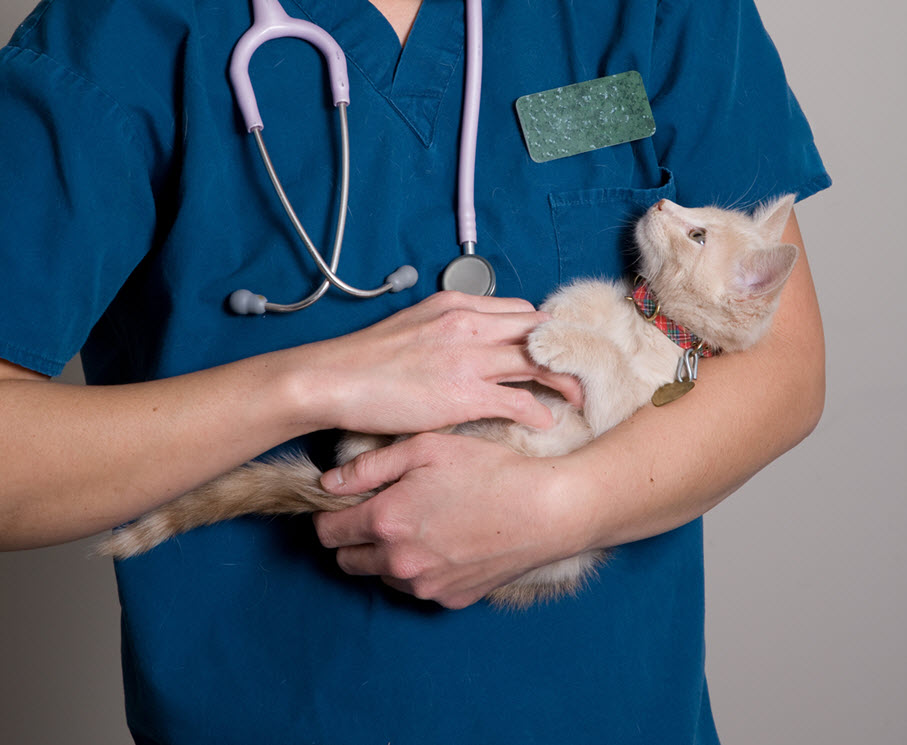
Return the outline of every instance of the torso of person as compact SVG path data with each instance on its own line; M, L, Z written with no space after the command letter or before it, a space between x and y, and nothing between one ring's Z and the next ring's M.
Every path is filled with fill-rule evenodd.
M351 190L340 276L359 287L374 287L402 263L419 269L419 282L410 290L362 301L331 290L313 306L293 315L231 316L224 301L244 286L277 302L295 302L321 282L273 192L251 136L244 129L225 73L233 46L251 22L250 3L185 0L60 0L42 5L1 54L3 173L26 174L46 200L25 201L11 181L0 203L16 205L2 222L10 244L30 246L5 263L0 280L11 297L0 330L0 356L52 375L81 347L89 383L125 383L171 376L360 329L436 292L443 268L458 254L455 211L465 38L462 0L280 0L288 13L325 27L346 53L350 77ZM116 566L123 617L124 676L129 724L139 744L314 743L329 745L674 743L713 745L717 740L704 681L702 522L617 549L608 565L577 596L512 614L480 602L456 613L394 592L375 578L346 577L316 539L310 520L243 518L196 530ZM499 0L484 3L484 73L476 175L477 251L495 266L499 294L540 303L555 287L576 277L615 277L631 271L632 224L645 208L664 197L688 206L753 202L784 191L806 195L828 183L810 135L751 2L708 0ZM320 54L298 40L274 40L256 51L251 70L270 153L305 228L323 251L330 246L338 201L338 127ZM530 159L514 105L521 96L633 70L642 75L657 127L653 137L540 163ZM328 464L334 439L324 433L289 443Z

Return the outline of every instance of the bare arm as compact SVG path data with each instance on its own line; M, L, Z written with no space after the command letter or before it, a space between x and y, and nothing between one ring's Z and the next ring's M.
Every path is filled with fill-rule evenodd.
M782 240L801 246L801 257L786 287L771 331L755 348L741 353L725 355L700 363L700 379L692 393L666 408L644 407L630 420L572 456L583 479L578 493L586 495L588 508L597 513L596 530L587 539L594 545L616 545L655 535L681 525L703 514L746 482L755 473L801 441L813 430L823 411L825 394L824 339L818 305L796 218L792 216ZM593 493L606 495L596 505L590 497Z
M286 355L269 360L259 359L165 381L126 386L86 387L50 382L38 374L0 362L0 445L3 475L0 499L0 547L7 549L35 547L83 537L130 519L298 432L280 401L289 398Z
M537 378L562 387L568 395L580 395L571 380L532 368L521 352L520 339L543 318L524 301L495 298L476 299L451 293L432 298L363 331L339 339L276 352L184 376L136 385L89 387L61 384L3 361L0 368L0 550L35 547L87 536L135 517L294 436L333 426L368 431L407 432L414 426L429 429L457 422L465 409L475 416L506 416L545 427L551 415L524 393L496 384L503 380Z
M678 401L660 409L648 406L586 447L561 458L529 459L488 444L476 445L463 438L436 436L418 438L365 456L325 476L324 484L339 493L354 492L400 479L395 485L362 505L340 512L315 516L322 543L338 548L338 563L351 574L380 574L392 586L452 607L464 606L529 569L590 548L609 547L659 534L701 516L767 464L801 440L814 428L824 405L824 345L819 309L805 256L804 252L784 291L772 330L756 348L702 362L696 389ZM791 217L783 240L803 246L796 219Z

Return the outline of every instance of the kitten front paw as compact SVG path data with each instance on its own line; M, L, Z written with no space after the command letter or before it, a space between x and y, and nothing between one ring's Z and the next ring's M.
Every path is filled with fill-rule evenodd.
M527 349L534 362L555 372L573 372L569 369L572 358L569 341L579 331L573 324L555 319L543 323L531 332L528 338Z
M610 346L609 341L594 329L571 322L554 319L537 327L529 336L527 346L530 356L536 363L549 369L554 372L570 374L584 380L595 371L604 350Z

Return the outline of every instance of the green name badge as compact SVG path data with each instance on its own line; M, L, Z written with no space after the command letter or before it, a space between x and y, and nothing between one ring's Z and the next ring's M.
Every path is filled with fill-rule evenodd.
M650 137L655 131L655 124L641 76L636 70L524 96L515 101L517 113L530 156L533 161L540 163Z

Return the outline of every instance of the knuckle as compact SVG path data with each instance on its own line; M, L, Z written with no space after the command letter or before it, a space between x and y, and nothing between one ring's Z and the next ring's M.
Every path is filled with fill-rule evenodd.
M461 304L464 294L453 290L443 290L434 294L431 299L436 304L443 308L451 308L456 307Z
M470 336L476 329L475 318L475 314L468 309L455 307L443 311L439 317L439 325L440 329L445 336L456 338L463 336Z
M409 438L409 446L416 450L423 451L427 451L435 450L445 438L441 434L434 432L418 433Z
M449 442L449 435L442 432L427 432L417 434L410 438L409 445L414 454L414 460L427 464L436 462L438 456L442 454Z
M445 608L451 610L460 610L465 608L472 604L474 601L467 597L460 595L455 595L457 596L446 597L438 599L437 602Z
M412 595L418 599L423 600L433 600L437 601L439 591L435 583L426 579L416 578L410 585Z
M372 529L372 535L377 543L392 544L396 543L398 538L398 531L396 523L386 518L378 517L373 524Z
M455 291L440 291L425 299L420 305L425 307L426 313L423 317L424 320L430 322L439 320L442 316L451 311L463 307L464 303L462 294Z
M371 522L371 534L376 542L391 545L399 543L405 538L406 534L405 525L399 520L394 512L387 506L379 505L373 514Z
M336 539L334 533L330 528L328 522L328 517L327 513L320 512L314 514L312 518L318 539L325 548L333 548L337 546Z
M340 569L347 574L353 574L354 568L352 558L349 552L339 549L336 554L335 560Z
M373 468L373 465L376 459L376 451L372 450L360 454L340 468L346 481L356 480L354 481L364 480L368 478Z
M387 569L389 575L394 578L400 580L415 580L421 573L421 568L418 562L405 555L393 555L389 557Z

